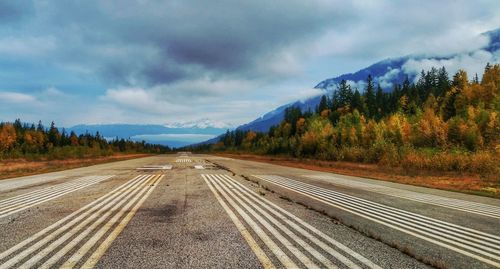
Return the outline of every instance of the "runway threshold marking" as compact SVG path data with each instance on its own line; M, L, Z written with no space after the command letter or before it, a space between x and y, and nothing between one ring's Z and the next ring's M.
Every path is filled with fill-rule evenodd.
M190 159L176 159L176 161L174 162L179 163L189 163L193 161Z
M500 219L500 207L496 206L479 203L444 197L436 195L420 193L406 190L373 184L353 180L343 179L338 177L326 175L305 175L305 177L316 179L327 180L332 183L337 185L349 187L382 194L414 201L430 204L462 211L494 218Z
M37 233L0 254L0 268L28 268L32 267L45 268L59 267L64 268L72 268L81 263L82 268L92 268L134 215L138 209L162 179L164 175L140 175L123 184L100 198L85 206ZM90 256L86 254L90 252Z
M147 165L145 166L144 166L136 168L136 170L171 170L173 166L171 165Z
M113 177L113 175L104 175L102 176L89 176L83 177L67 182L48 187L5 199L0 202L0 218L2 218L37 205L57 198L76 191L90 186Z
M272 263L270 259L251 236L237 216L237 213L254 233L258 236L265 246L280 263L284 268L315 268L322 266L329 268L338 268L337 263L341 263L349 268L380 268L380 267L297 217L254 192L227 175L203 174L202 176L209 187L235 224L246 239L252 249L265 267ZM287 252L292 253L293 257L289 257Z
M407 211L384 205L360 198L316 186L280 176L262 175L253 175L255 177L273 184L288 190L293 191L330 206L335 207L350 213L424 240L496 267L500 267L500 237L495 235L417 214Z
M208 180L206 175L202 175L202 176L206 182L210 189L214 194L216 198L229 216L252 250L256 255L259 260L265 269L274 269L275 267L265 253L260 247L250 233L236 215L221 197L217 192L212 185Z

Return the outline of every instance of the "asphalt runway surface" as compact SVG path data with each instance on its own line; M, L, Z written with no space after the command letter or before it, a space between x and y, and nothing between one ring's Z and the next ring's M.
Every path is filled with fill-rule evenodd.
M26 177L0 180L0 268L283 268L500 268L500 201L495 199L367 179L213 156L178 153L110 163Z

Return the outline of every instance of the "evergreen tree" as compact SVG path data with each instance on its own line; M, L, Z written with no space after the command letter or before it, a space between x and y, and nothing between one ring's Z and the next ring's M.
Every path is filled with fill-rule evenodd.
M402 93L401 89L401 85L397 84L395 84L392 91L389 95L389 108L388 112L392 113L397 111L400 97L401 97Z
M353 110L357 110L359 113L363 114L365 113L363 100L361 95L357 89L354 92L351 104Z
M65 146L70 144L69 141L69 139L66 132L65 128L63 128L61 133L61 137L60 146Z
M411 84L407 75L406 75L404 80L403 81L402 86L398 84L397 85L400 92L400 96L404 95L409 96L410 96L410 90Z
M368 75L367 80L367 84L364 95L367 108L367 111L368 117L373 118L376 113L377 107L376 102L375 91L373 82L372 77L371 75Z
M382 89L379 84L377 87L376 98L376 113L374 116L377 120L381 119L386 111L385 105L386 107L385 97Z
M60 146L60 142L61 138L59 131L55 126L55 124L56 123L52 122L48 134L48 139L50 143L52 143L53 146Z
M44 126L43 125L41 119L38 123L37 127L37 131L40 132L44 132L45 130Z
M338 87L338 103L340 107L350 106L352 101L353 95L353 93L350 85L348 84L347 84L346 80L342 80Z
M232 134L229 130L227 130L225 136L224 134L223 140L224 146L229 147L231 147L233 145L233 141Z
M329 106L328 105L328 101L326 96L324 95L323 95L320 100L320 102L317 108L317 113L321 113L322 111L327 110Z
M433 94L437 97L445 96L443 95L450 90L450 83L449 76L444 66L439 71L437 79L437 83L436 92Z

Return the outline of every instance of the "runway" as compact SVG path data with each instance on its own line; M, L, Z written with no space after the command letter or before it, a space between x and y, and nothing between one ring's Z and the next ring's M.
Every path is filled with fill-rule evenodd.
M495 199L424 189L416 187L337 175L208 155L184 153L148 157L2 181L0 187L0 268L432 268L499 268L499 221L495 214L500 203Z

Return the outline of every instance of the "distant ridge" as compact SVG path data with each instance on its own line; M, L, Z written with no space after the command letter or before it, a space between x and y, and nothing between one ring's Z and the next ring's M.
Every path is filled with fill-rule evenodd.
M117 137L120 139L144 140L150 143L166 145L172 147L179 147L203 141L208 137L217 136L223 133L228 129L224 128L219 128L209 127L203 128L193 127L177 128L167 127L163 125L149 125L127 124L92 124L90 125L82 124L67 128L66 129L67 133L72 131L78 134L93 133L99 132L101 136L111 139ZM199 140L196 140L196 136L200 136Z

